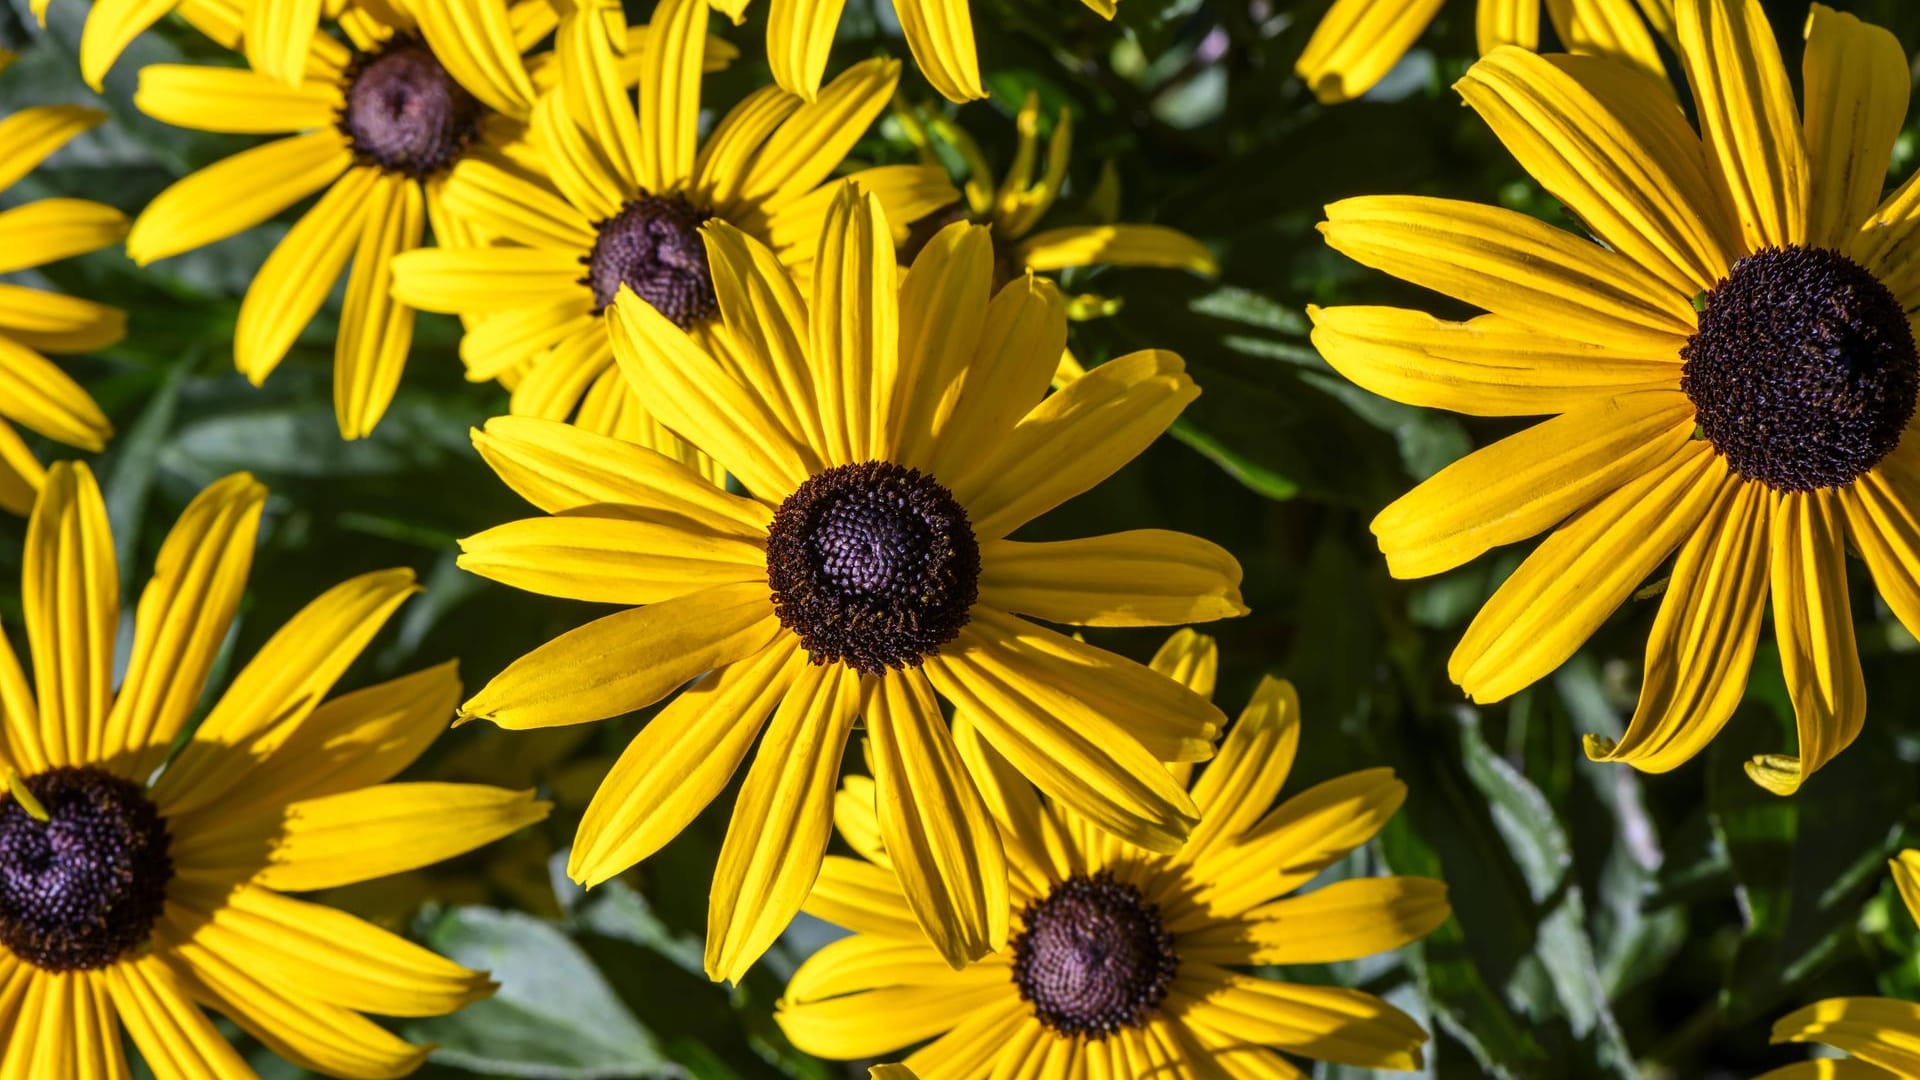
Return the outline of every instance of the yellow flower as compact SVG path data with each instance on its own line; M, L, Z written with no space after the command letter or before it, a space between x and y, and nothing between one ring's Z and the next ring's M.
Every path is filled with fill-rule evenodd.
M924 77L947 99L959 103L988 97L982 81L972 26L969 0L894 0L892 7L911 54ZM811 101L818 92L845 6L845 0L770 0L767 29L767 56L776 84ZM1089 9L1110 22L1115 15L1117 0L1080 0ZM735 12L745 7L746 0L736 0L726 8Z
M488 979L350 916L283 894L342 886L426 865L470 850L542 818L548 809L525 793L475 785L387 782L429 746L461 689L451 663L322 701L397 606L416 590L408 570L373 572L330 589L287 622L242 669L177 751L241 600L266 490L243 473L224 478L195 498L167 537L136 613L124 679L114 690L119 579L103 498L84 464L55 464L27 527L21 595L31 667L25 670L0 635L0 766L12 796L0 795L0 1059L48 1077L126 1076L118 1029L123 1028L162 1080L253 1075L201 1008L216 1010L285 1059L328 1075L377 1079L408 1073L427 1055L359 1014L441 1016L491 992Z
M235 330L235 366L257 385L280 363L352 260L335 348L334 397L339 430L348 439L371 433L398 387L413 333L415 311L389 294L395 255L420 246L429 220L440 243L459 243L468 236L445 200L446 171L477 145L502 145L519 134L532 109L537 87L521 57L552 21L517 17L502 0L417 4L421 18L375 15L387 5L351 8L339 23L352 44L327 35L307 36L303 79L295 86L243 69L157 64L143 69L134 103L149 115L184 128L243 134L297 133L239 153L172 184L136 220L126 243L130 255L141 265L199 247L258 225L315 192L323 194L277 245L247 290ZM238 38L231 26L216 39Z
M1018 617L1089 626L1171 625L1241 614L1239 564L1215 544L1162 529L1039 544L1005 539L1013 530L1104 479L1150 444L1198 393L1176 355L1150 350L1111 361L1042 401L1066 338L1064 304L1052 285L1028 275L989 298L992 255L986 230L957 222L935 237L902 279L879 198L845 184L827 208L809 297L770 249L730 223L702 227L730 350L716 354L627 288L613 304L613 348L622 372L663 423L715 457L752 495L733 495L658 452L547 420L496 418L475 441L498 475L549 516L513 522L462 541L467 570L532 592L634 606L570 632L513 663L461 708L510 729L592 721L645 707L699 678L642 730L608 776L582 820L568 872L591 886L657 851L721 792L767 726L737 802L712 889L706 966L713 977L737 980L797 912L825 854L835 776L854 717L864 712L901 872L919 921L955 965L999 947L1007 934L1006 869L985 805L955 753L935 694L987 716L982 734L1041 787L1132 843L1170 852L1191 829L1197 810L1160 763L1205 758L1222 717L1205 700L1146 668Z
M1093 1077L1299 1076L1278 1051L1367 1068L1418 1069L1426 1034L1412 1019L1373 995L1337 987L1280 983L1232 969L1278 964L1320 964L1368 957L1415 941L1448 919L1444 884L1414 877L1353 878L1285 897L1373 836L1397 812L1406 790L1389 769L1373 769L1326 781L1270 809L1291 768L1299 738L1299 704L1292 685L1267 677L1190 790L1202 820L1177 853L1157 853L1127 846L1055 801L1041 800L985 737L996 720L968 705L956 711L953 733L958 754L985 796L1005 846L1018 917L1008 947L961 971L949 970L921 939L891 871L900 853L876 812L873 782L849 777L836 807L839 831L863 858L829 857L805 911L854 931L807 960L794 975L775 1017L797 1047L836 1060L884 1055L932 1039L904 1062L925 1080L1002 1076ZM1212 639L1182 630L1159 651L1152 668L1210 696L1218 662Z
M1920 184L1910 182L1875 209L1908 96L1907 64L1893 35L1816 4L1807 25L1805 126L1758 0L1680 0L1676 30L1704 138L1650 79L1613 62L1502 49L1475 65L1458 87L1525 167L1602 241L1595 243L1516 212L1434 198L1356 198L1328 207L1327 242L1359 261L1490 312L1462 323L1413 311L1365 306L1314 311L1314 341L1331 364L1363 387L1404 402L1478 415L1558 415L1451 465L1381 512L1372 527L1395 577L1420 577L1455 568L1494 547L1552 531L1475 618L1449 663L1452 676L1476 702L1500 701L1556 668L1678 548L1649 641L1640 703L1621 741L1588 738L1587 754L1656 772L1678 767L1708 743L1741 701L1767 601L1798 726L1799 755L1759 755L1746 770L1768 790L1789 794L1858 735L1866 706L1845 578L1849 537L1896 616L1920 631L1920 443L1908 436L1920 370L1906 312L1920 303Z
M654 15L665 48L646 53L636 107L608 66L608 36L621 25L618 4L600 4L563 19L556 50L564 77L559 91L542 98L532 126L541 180L481 159L457 167L446 189L449 205L499 241L491 246L412 253L396 262L396 296L423 309L462 314L471 325L460 349L471 379L499 378L513 387L512 413L556 419L575 417L582 427L636 442L711 471L711 465L666 428L632 395L615 369L605 315L619 285L631 287L712 352L726 354L743 346L727 341L698 229L706 221L723 221L772 246L788 264L804 276L835 188L826 180L892 96L898 63L873 59L853 67L810 103L771 86L753 93L718 122L704 147L699 146L700 77L707 9L700 0L667 0ZM941 169L886 165L853 174L861 188L877 192L898 221L911 221L952 201L955 194Z
M964 215L967 220L990 227L995 248L997 281L1010 280L1023 272L1050 273L1077 267L1108 265L1184 269L1211 276L1218 272L1218 265L1203 244L1179 231L1165 226L1112 224L1061 227L1034 232L1056 201L1066 177L1072 146L1071 114L1063 105L1048 143L1044 168L1038 179L1040 109L1038 95L1030 92L1016 119L1018 142L1012 163L998 185L980 147L965 130L931 110L897 110L896 115L928 166L939 165L932 138L937 136L957 151L967 168L963 202L915 227L924 231ZM1075 312L1097 313L1107 307L1098 297L1074 298Z
M6 421L17 423L53 440L89 451L100 451L113 432L109 421L85 390L41 353L83 353L110 346L124 337L125 315L119 309L20 285L0 283L0 419L0 508L26 515L45 476L32 451ZM0 273L19 271L111 246L126 233L126 220L118 210L92 201L49 197L0 212ZM71 105L24 108L0 121L0 190L11 186L72 138L104 121L104 113Z
M1674 38L1673 0L1636 0L1610 0L1476 0L1476 38L1483 56L1507 44L1531 50L1538 48L1542 5L1559 38L1572 53L1613 56L1663 80L1666 73L1648 22L1671 42ZM1323 103L1338 104L1364 95L1397 64L1435 16L1445 0L1336 0L1315 30L1294 69Z
M1770 1039L1774 1044L1818 1042L1849 1053L1852 1059L1820 1059L1793 1064L1766 1073L1760 1080L1897 1080L1920 1076L1920 1006L1902 1000L1878 997L1830 998L1801 1009L1776 1022ZM1920 851L1908 849L1889 863L1896 886L1910 916L1920 921Z

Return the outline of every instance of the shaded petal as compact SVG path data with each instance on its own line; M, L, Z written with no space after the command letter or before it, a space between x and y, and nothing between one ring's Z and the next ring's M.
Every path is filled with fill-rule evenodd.
M1253 966L1333 963L1359 959L1394 950L1426 936L1451 916L1445 883L1421 877L1347 878L1311 892L1262 905L1238 918L1182 933L1178 942L1182 962Z
M811 102L817 96L846 0L771 0L768 11L767 52L772 75L777 85L789 93Z
M748 174L748 168L775 130L803 104L801 98L777 85L766 85L751 92L721 118L698 151L690 193L705 199L710 205L729 206L739 201L740 186ZM770 19L777 19L777 14L770 13Z
M1367 92L1396 65L1434 17L1444 0L1337 0L1319 22L1295 66L1295 72L1324 104L1335 104L1351 100Z
M1000 828L1010 883L1015 894L1043 895L1053 881L1065 879L1078 869L1078 854L1058 813L1041 799L1033 784L985 739L966 712L956 709L950 726L954 742L976 788Z
M333 182L353 164L344 135L332 128L290 137L242 151L177 181L152 199L134 222L126 240L127 254L140 266L232 236L269 219L300 200Z
M267 81L291 86L300 83L322 13L322 0L263 0L247 4L245 11L244 50L249 66Z
M1808 242L1808 159L1791 87L1775 39L1761 5L1744 0L1677 0L1674 7L1679 53L1687 74L1709 158L1718 165L1748 250Z
M1803 70L1805 111L1804 134L1810 166L1807 241L1816 246L1839 248L1874 211L1884 187L1893 146L1906 115L1911 89L1906 53L1892 33L1821 4L1813 4L1807 22Z
M924 936L892 870L864 861L828 854L803 908L808 914L860 934L869 934L905 941L924 942Z
M46 358L0 334L0 415L57 441L91 451L101 450L112 433L111 423L79 383Z
M899 463L931 468L939 447L935 436L956 404L976 359L988 309L994 258L989 229L957 221L934 235L917 255L901 282L899 295L900 357L901 374L892 411L896 426L892 439ZM1033 287L1016 292L1003 290L1010 304L1017 301L1023 314L1036 301L1046 301L1046 291ZM1032 328L1025 336L1039 337L1041 325L1036 317L1009 321ZM1003 347L995 354L1018 362L1019 352L1009 354Z
M714 670L674 699L642 728L606 775L582 819L569 860L568 875L588 887L600 884L653 854L684 829L724 790L759 734L768 715L785 696L806 665L805 655L788 636L748 658Z
M1240 595L1241 567L1225 549L1195 536L1165 530L1137 530L1084 539L1039 543L998 540L982 545L979 602L1056 623L1095 626L1160 626L1209 621L1246 614Z
M1067 303L1052 282L1028 274L1003 286L988 305L967 354L949 346L933 357L918 356L919 363L936 362L941 366L914 371L920 402L912 418L917 431L908 433L906 444L917 447L925 468L937 475L954 478L957 495L968 479L987 484L993 475L988 463L1021 423L1057 406L1054 401L1041 402L1066 345ZM973 313L967 306L937 311L931 305L940 298L955 304L971 304L970 296L925 297L915 313L927 332L940 333ZM1108 377L1123 380L1154 364L1135 354L1112 363L1127 364ZM970 258L956 273L979 274L978 264ZM969 503L978 528L982 510ZM952 335L967 344L970 333Z
M20 436L11 425L0 420L0 508L22 517L31 513L39 489L44 483L44 470Z
M962 103L987 97L980 74L968 0L899 0L894 9L917 66L934 88L950 101Z
M125 956L102 972L117 1015L143 1058L161 1080L204 1076L213 1080L256 1080L256 1075L243 1058L192 1001L168 961L150 953Z
M1246 706L1228 730L1216 756L1206 765L1190 792L1202 817L1175 861L1185 863L1197 862L1224 846L1237 842L1270 808L1290 773L1299 741L1300 702L1292 683L1264 675Z
M112 698L112 677L119 612L117 564L104 501L90 470L81 462L60 462L51 467L27 528L23 562L21 599L38 697L41 742L51 766L77 766L99 762Z
M1413 1070L1421 1067L1420 1049L1428 1034L1405 1013L1370 994L1344 988L1280 983L1233 973L1205 964L1182 965L1180 977L1168 995L1168 1007L1187 1021L1251 1043L1274 1047L1313 1059L1370 1068Z
M469 157L454 169L444 191L448 210L512 241L535 247L566 249L580 255L590 252L596 241L596 232L586 216L553 189L503 165L482 157Z
M72 139L104 122L108 115L97 109L74 105L50 105L20 109L0 119L0 191L10 187Z
M558 99L579 129L570 131L554 117L543 126L536 109L536 132L545 131L548 152L563 151L562 156L585 165L584 174L591 179L597 202L610 200L611 208L603 213L581 201L575 203L592 218L610 216L623 200L638 192L644 151L640 144L642 135L653 137L651 129L643 133L618 66L616 42L625 42L626 24L619 0L582 0L560 19L554 49L562 79ZM564 182L561 188L574 194Z
M1876 587L1895 616L1912 633L1920 633L1920 487L1901 472L1884 464L1836 492L1852 543L1868 567Z
M1855 997L1828 999L1802 1008L1775 1022L1770 1040L1774 1043L1815 1041L1844 1050L1862 1061L1903 1076L1920 1074L1920 1043L1912 1034L1920 1029L1920 1005L1888 998Z
M603 720L650 705L698 676L759 651L782 632L764 583L721 586L606 616L553 639L516 660L461 706L461 720L486 719L509 730Z
M809 314L802 294L775 254L756 238L716 219L702 228L713 283L732 352L743 367L743 380L755 386L789 438L799 445L826 447L827 441L807 349L812 332Z
M1541 4L1535 0L1480 0L1476 7L1476 40L1478 49L1484 56L1503 46L1517 46L1522 50L1532 51L1538 47Z
M1026 268L1037 272L1050 272L1073 267L1105 264L1109 265L1184 269L1207 275L1218 274L1218 265L1207 247L1181 231L1165 227L1149 225L1104 225L1057 228L1028 236L1019 243L1014 257Z

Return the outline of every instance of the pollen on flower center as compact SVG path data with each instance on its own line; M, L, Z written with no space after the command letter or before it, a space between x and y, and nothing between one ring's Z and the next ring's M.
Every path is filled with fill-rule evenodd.
M1889 289L1864 268L1838 252L1814 247L1765 248L1741 259L1707 295L1697 331L1683 350L1682 388L1694 404L1701 431L1738 475L1784 492L1846 486L1870 469L1895 447L1914 412L1920 381L1920 361L1905 311Z
M0 945L43 970L65 971L103 968L147 939L162 909L173 871L166 823L138 784L93 768L56 768L25 779L24 785L49 815L40 821L13 798L0 796Z
M598 310L609 306L623 283L683 330L714 316L719 309L700 226L713 216L711 209L697 207L677 195L646 195L627 202L617 215L596 223L597 236L590 254L582 259L588 270L581 282L591 289Z
M1178 969L1178 958L1158 907L1146 901L1138 889L1106 874L1074 877L1056 885L1045 898L1031 903L1022 914L1023 928L1013 942L1013 978L1021 998L1030 1004L1037 1019L1063 1036L1107 1037L1124 1028L1142 1026L1161 1004Z
M914 468L879 461L833 467L806 480L777 510L769 530L767 565L775 609L783 626L799 636L815 663L840 662L868 674L918 664L960 632L977 597L981 554L966 511L943 485Z
M415 39L397 37L377 52L357 57L346 73L348 86L339 122L357 158L393 172L418 177L433 174L452 165L476 135L485 107L453 78L425 44Z

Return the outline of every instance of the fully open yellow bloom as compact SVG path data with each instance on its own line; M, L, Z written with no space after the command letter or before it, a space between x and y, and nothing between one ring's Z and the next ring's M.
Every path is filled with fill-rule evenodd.
M1406 790L1388 769L1375 769L1332 779L1272 807L1291 767L1299 739L1299 703L1290 683L1265 678L1214 758L1190 785L1202 821L1175 853L1129 847L1054 800L1042 800L983 736L993 721L969 706L956 711L953 737L969 776L980 786L1004 843L1018 915L1009 946L962 970L950 970L922 940L892 871L900 854L876 812L873 782L849 777L837 806L838 829L863 858L829 857L805 910L854 932L810 957L794 975L775 1018L798 1047L838 1060L889 1054L931 1039L904 1062L924 1080L982 1080L990 1076L1031 1076L1067 1080L1113 1077L1296 1077L1301 1075L1279 1052L1376 1069L1417 1069L1426 1035L1412 1019L1370 993L1268 980L1236 970L1267 965L1331 963L1374 955L1415 941L1448 919L1444 884L1413 877L1353 878L1286 897L1373 836L1398 810ZM1212 639L1182 630L1159 651L1152 668L1210 696L1218 662ZM1191 767L1174 767L1184 787Z
M1664 772L1694 756L1740 703L1768 600L1798 727L1799 754L1760 755L1746 769L1769 790L1788 794L1858 735L1866 705L1845 577L1849 538L1903 625L1920 632L1920 444L1909 434L1920 377L1907 311L1920 305L1920 183L1911 182L1881 203L1882 179L1908 104L1908 64L1892 35L1816 4L1807 25L1803 122L1758 0L1680 0L1676 27L1703 135L1643 73L1608 60L1499 50L1473 67L1458 88L1509 148L1606 246L1511 211L1435 198L1355 198L1328 207L1327 242L1355 259L1490 312L1464 323L1388 307L1315 310L1314 344L1348 378L1396 400L1479 415L1558 415L1446 468L1377 516L1372 527L1396 577L1420 577L1455 568L1494 547L1552 531L1477 616L1451 659L1450 673L1475 701L1501 700L1556 668L1678 548L1649 642L1640 705L1620 742L1588 738L1589 756Z
M709 918L707 972L736 980L785 928L812 885L828 840L835 775L855 716L864 714L875 750L885 825L914 912L955 965L1005 944L1007 869L985 804L957 757L935 694L982 715L982 735L1037 784L1104 827L1146 848L1176 849L1197 811L1160 763L1207 757L1221 717L1205 700L1151 670L1018 617L1092 626L1172 625L1241 614L1239 564L1213 543L1158 529L1043 544L1005 539L1020 526L1096 484L1148 446L1198 393L1177 356L1153 350L1113 360L1043 400L1067 334L1064 304L1053 286L1028 275L991 295L991 244L984 229L957 223L937 235L902 278L880 200L845 184L827 210L808 294L769 248L728 223L703 226L730 351L713 352L628 289L613 304L614 351L623 374L665 425L711 455L751 494L735 496L658 452L547 420L498 418L475 441L500 476L547 514L464 539L462 567L533 592L634 606L581 627L518 659L463 706L463 714L518 728L590 721L640 709L699 679L649 722L609 774L580 825L569 873L594 885L658 850L721 792L759 738L718 863Z
M25 669L0 635L0 768L12 793L0 796L0 1072L10 1077L123 1077L122 1026L161 1080L253 1077L253 1073L200 1009L214 1009L289 1061L330 1075L378 1079L408 1073L427 1055L359 1014L433 1017L491 993L489 980L353 917L285 895L352 884L441 861L544 818L546 807L523 792L463 784L387 783L431 743L461 690L451 663L323 701L390 614L417 589L408 570L372 572L328 590L278 630L236 676L176 752L241 601L266 490L243 473L216 482L191 503L167 537L137 610L123 682L112 686L120 617L118 572L103 499L85 465L55 464L27 528L22 593L30 666Z
M770 245L804 280L835 187L826 181L886 104L898 78L898 63L873 59L849 69L810 103L770 85L752 94L719 121L703 147L699 142L700 82L708 8L698 0L666 0L654 17L661 49L648 51L639 79L638 114L610 63L609 34L618 34L618 4L593 4L562 20L557 49L562 77L560 90L543 98L533 121L534 167L544 178L481 159L461 164L447 185L448 204L497 242L487 246L412 253L396 261L396 296L423 309L462 314L471 326L460 348L471 379L501 379L512 386L515 415L576 419L580 426L654 448L711 471L711 465L660 423L627 388L614 367L606 314L618 286L630 286L718 355L740 349L723 328L698 229L704 221L723 221ZM886 165L852 174L904 224L952 201L955 192L941 169Z
M1542 5L1561 42L1573 53L1612 56L1664 80L1664 67L1648 24L1673 41L1673 0L1609 0L1476 0L1476 38L1483 55L1507 44L1531 50L1539 46ZM1334 105L1364 95L1398 63L1442 7L1444 0L1337 0L1316 28L1295 69L1322 102Z
M1775 1043L1821 1043L1846 1052L1851 1058L1811 1060L1768 1071L1760 1080L1902 1080L1920 1075L1920 1005L1897 999L1878 997L1831 998L1800 1009L1776 1022L1770 1040ZM1909 916L1920 922L1920 851L1908 849L1888 864Z
M88 451L100 451L113 432L109 421L85 390L41 353L85 353L114 344L125 335L125 315L118 309L26 286L0 282L0 419L0 508L26 515L45 476L41 465L7 420L47 437ZM114 245L126 233L126 218L115 208L80 199L50 197L0 212L0 273L24 270ZM103 112L74 106L26 108L0 120L0 191L11 186L71 139L105 120Z

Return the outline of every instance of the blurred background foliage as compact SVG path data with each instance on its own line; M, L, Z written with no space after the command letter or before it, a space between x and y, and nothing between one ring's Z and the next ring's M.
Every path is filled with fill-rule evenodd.
M1853 572L1872 712L1861 740L1788 802L1760 792L1739 769L1748 754L1790 747L1792 721L1776 659L1764 643L1745 705L1707 755L1672 774L1650 777L1583 759L1580 733L1619 734L1631 712L1654 602L1633 601L1561 672L1496 708L1471 708L1445 676L1447 654L1474 611L1526 550L1497 552L1429 582L1392 582L1366 531L1371 515L1421 477L1518 426L1406 408L1345 385L1307 343L1307 303L1439 302L1330 254L1313 233L1324 203L1350 194L1424 192L1497 203L1571 225L1447 88L1472 60L1472 3L1451 0L1421 45L1367 101L1323 110L1290 73L1325 0L1127 0L1111 25L1071 0L977 0L974 19L993 100L955 111L908 69L900 93L968 130L998 171L1013 153L1015 112L1031 91L1043 101L1043 136L1062 107L1073 113L1075 148L1068 189L1048 224L1092 220L1104 209L1189 230L1220 256L1218 280L1153 269L1080 272L1066 286L1118 301L1117 313L1075 324L1072 347L1089 363L1147 345L1180 351L1205 391L1173 433L1114 480L1032 528L1036 538L1155 526L1192 530L1226 545L1245 565L1252 617L1209 628L1222 642L1221 704L1233 713L1264 671L1293 678L1304 700L1304 741L1289 791L1358 767L1393 765L1412 796L1380 840L1329 873L1423 873L1448 880L1458 916L1420 946L1364 963L1282 973L1300 981L1342 980L1389 996L1434 1032L1426 1074L1439 1077L1745 1077L1803 1054L1766 1045L1771 1020L1796 1005L1836 993L1920 996L1915 933L1887 883L1883 859L1917 837L1919 648ZM273 489L250 593L224 663L249 656L280 621L332 583L367 569L408 564L427 582L346 682L354 686L456 657L472 687L532 646L595 615L591 606L520 594L456 570L454 539L526 513L472 452L466 430L506 408L504 393L463 381L452 321L423 314L404 388L374 438L342 444L328 403L336 298L262 390L231 371L231 335L240 294L287 220L140 271L116 250L48 267L46 282L131 311L125 344L70 365L115 421L119 434L100 461L125 580L137 589L173 516L200 487L231 470L251 469ZM458 1015L405 1027L442 1047L423 1076L825 1078L865 1073L798 1055L770 1020L786 974L836 931L804 917L740 987L711 986L699 972L705 894L731 795L654 860L588 895L564 880L564 847L594 785L644 716L513 736L479 723L447 734L417 770L422 775L542 787L559 805L550 823L455 863L331 897L497 976L501 994ZM0 79L0 114L32 103L91 102L113 115L5 196L85 195L134 213L171 180L246 145L246 140L167 128L131 108L137 69L148 62L238 62L171 20L136 42L96 97L77 78L78 0L53 0L49 29L32 28L24 0L0 0L0 37L21 53ZM769 77L759 55L764 4L740 27L714 26L741 46L744 59L707 82L708 120ZM905 50L886 0L850 0L835 63ZM1920 49L1920 5L1907 0L1839 2ZM890 117L856 151L865 163L912 159L904 128ZM1795 81L1805 0L1768 0ZM1143 659L1161 640L1153 631L1095 631L1098 642ZM0 577L18 580L22 523L0 521ZM1895 151L1896 178L1914 165L1920 130L1911 126ZM0 592L0 622L19 626L18 592ZM296 1073L256 1052L264 1076Z

